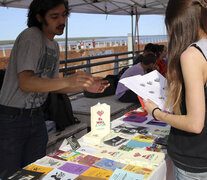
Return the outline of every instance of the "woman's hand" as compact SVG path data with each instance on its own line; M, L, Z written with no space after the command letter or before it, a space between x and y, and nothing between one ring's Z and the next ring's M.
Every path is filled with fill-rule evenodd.
M149 99L143 101L145 105L145 109L151 116L152 114L152 112L154 108L158 107L158 105L154 103L154 102Z

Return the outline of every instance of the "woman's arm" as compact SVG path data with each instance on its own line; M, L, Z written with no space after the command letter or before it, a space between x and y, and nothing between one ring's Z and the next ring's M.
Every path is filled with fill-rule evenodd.
M154 115L157 119L167 123L174 127L188 132L199 133L201 132L204 126L205 116L205 101L204 86L205 82L204 71L206 69L207 63L203 56L196 48L192 47L189 47L181 56L181 67L183 75L185 87L186 99L186 104L187 114L185 115L174 115L165 113L158 110L154 110ZM146 110L151 114L153 109L158 106L149 100L148 100L146 101L145 102Z

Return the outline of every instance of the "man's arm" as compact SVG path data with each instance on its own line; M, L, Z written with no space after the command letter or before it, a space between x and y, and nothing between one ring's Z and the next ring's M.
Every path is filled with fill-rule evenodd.
M103 78L96 78L92 77L90 73L84 72L78 72L68 77L50 79L52 78L42 78L35 76L34 72L32 71L24 71L18 74L19 86L22 91L27 92L51 92L64 93L64 94L82 90L84 89L89 91L90 92L102 92L106 89L105 88L109 86L108 82L104 80L101 79Z

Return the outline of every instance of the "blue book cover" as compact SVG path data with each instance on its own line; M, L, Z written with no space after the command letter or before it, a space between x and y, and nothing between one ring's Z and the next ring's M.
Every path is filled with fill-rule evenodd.
M92 165L95 167L96 167L107 170L114 171L115 171L116 168L121 169L127 165L125 164L111 160L106 158L102 158L102 159L98 161L94 164Z
M133 140L131 140L125 145L137 148L139 148L149 147L153 144L151 143L145 142Z
M144 175L130 172L120 169L116 169L112 175L109 180L130 180L128 179L133 180L144 180Z

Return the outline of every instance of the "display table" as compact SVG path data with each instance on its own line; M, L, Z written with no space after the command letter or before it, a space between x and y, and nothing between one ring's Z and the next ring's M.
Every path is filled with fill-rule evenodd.
M70 141L68 139L66 135L66 140L65 138L64 142L60 148L60 150L48 155L45 157L33 163L26 168L31 167L27 170L37 171L39 168L39 172L40 171L42 167L42 172L46 172L42 178L43 180L47 179L51 179L52 178L47 178L59 174L55 171L58 171L62 175L64 170L68 170L65 176L64 177L66 178L75 179L79 177L79 176L83 174L81 173L88 172L86 171L92 168L88 166L89 167L83 166L78 168L76 166L81 164L78 163L80 159L88 155L90 155L95 156L91 146L85 142L83 141L83 137L79 138L78 140L81 146L80 148L79 148L75 151L67 153L67 151L71 150L71 147L68 142ZM148 180L173 180L173 169L172 162L168 156L166 153L166 158L158 165L147 179ZM126 117L125 116L121 116L113 121L111 121L111 129L112 129L124 123L126 124L126 123L134 126L135 127L141 126L148 127L149 129L154 127L158 128L160 127L168 129L171 128L167 125L157 126L151 123L152 117L148 116L147 115L147 120L141 123L129 122L124 121L122 120ZM82 172L78 174L68 173L69 172L75 172L73 168L77 168L80 171L82 171ZM86 127L86 125L83 126L82 127L80 123L80 129L84 130ZM105 174L110 172L109 171L103 172L102 171L102 176L107 175ZM94 173L98 172L99 170L95 168L95 170L93 169ZM82 153L82 155L78 156L77 157L78 153ZM112 170L111 173L109 177L113 174ZM102 144L102 148L103 146L105 147L106 146ZM52 158L54 160L52 160L48 158ZM84 168L86 168L84 172L83 171ZM72 169L70 167L74 166ZM117 148L118 151L118 147L114 147ZM53 174L49 173L53 172ZM62 180L61 177L60 180ZM54 169L51 168L56 168ZM110 178L105 178L108 179Z
M152 174L148 179L149 180L174 180L173 169L173 164L171 160L167 154L166 155L165 161L162 162L159 166ZM130 122L129 124L136 126L140 125L143 126L148 127L150 128L155 126L151 125L146 124L153 118L150 116L148 116L148 120L143 123L136 123ZM126 116L121 116L123 117L118 118L115 120L111 122L111 127L113 128L123 123L123 118ZM166 128L170 128L169 124L168 126L167 124ZM159 127L158 125L157 127Z

